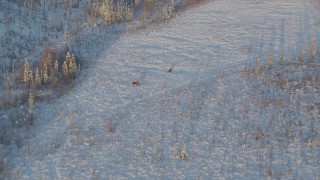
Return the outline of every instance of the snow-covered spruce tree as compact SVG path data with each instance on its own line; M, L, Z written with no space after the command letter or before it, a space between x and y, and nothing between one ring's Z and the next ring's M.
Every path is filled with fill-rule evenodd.
M67 61L65 60L62 66L62 73L63 79L66 79L64 80L68 79L69 72L68 67Z
M46 85L50 80L50 72L52 68L52 57L50 53L49 52L44 60L43 69L43 80Z
M140 0L134 0L134 7L137 8L140 4Z
M111 0L109 0L108 3L109 3L108 7L110 8L110 13L111 23L112 23L116 22L117 18L116 10L113 5L113 1Z
M110 18L108 3L102 3L101 7L99 9L99 14L104 21L108 24L112 23L111 22L111 16Z
M110 23L111 24L115 22L115 14L116 14L113 9L113 5L112 0L108 0L107 3L108 7L108 11Z
M52 57L51 53L48 53L47 58L46 56L45 63L47 64L48 68L50 68L52 64Z
M43 71L43 80L44 84L47 84L49 81L48 68L49 67L45 65L43 68L44 68Z
M123 10L121 1L118 1L116 9L117 9L116 14L116 21L118 22L122 22L123 20Z
M25 86L29 89L32 82L33 77L32 76L32 72L29 61L28 59L25 60L24 71L24 77L23 79Z
M127 6L126 10L125 21L127 22L131 22L133 19L133 17L130 6Z
M113 8L113 1L111 0L109 0L105 3L107 4L107 8L108 20L109 24L113 24L111 23L115 22L115 14Z
M44 70L40 69L40 74L41 84L43 81L43 71Z
M74 78L75 74L75 73L77 70L77 66L76 61L74 55L75 54L73 54L69 64L69 74L71 78Z
M63 79L66 79L64 80L68 79L71 73L69 73L73 70L70 69L70 65L72 65L72 57L68 51L64 62L62 66L62 73Z
M172 0L169 8L169 13L168 13L170 20L173 16L174 8L174 0Z
M88 53L86 52L84 56L85 63L87 64L88 62L89 56L88 58Z
M13 82L10 77L8 70L6 70L6 78L8 85L10 89L13 87Z
M164 20L168 20L169 18L169 17L166 7L163 11L163 18Z
M107 8L106 3L101 3L103 4L99 7L98 8L98 12L101 17L104 21L107 21L106 15L107 13L106 14L107 9L106 11Z
M54 87L56 87L58 84L59 77L58 76L59 70L58 61L56 60L54 64L54 66L51 77L51 85Z
M164 20L168 20L172 18L173 17L174 7L174 0L172 0L170 6L168 7L166 6L163 12L163 16Z
M42 78L39 70L37 67L35 74L35 85L38 87L40 87L42 82Z
M66 63L69 64L71 60L71 56L69 52L67 52L66 59Z

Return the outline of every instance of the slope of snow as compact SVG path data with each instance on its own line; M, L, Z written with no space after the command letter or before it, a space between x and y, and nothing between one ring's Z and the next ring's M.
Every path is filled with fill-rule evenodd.
M169 22L156 27L134 33L126 33L113 40L109 47L89 47L91 54L99 49L107 48L99 58L93 60L92 66L85 70L86 75L81 84L76 86L70 93L52 102L36 104L37 119L24 146L14 151L7 159L9 163L9 176L21 179L103 179L111 178L124 179L175 178L179 179L212 178L257 178L266 177L269 169L281 178L301 178L312 179L320 176L319 169L319 152L300 151L298 146L281 149L272 142L266 142L268 148L255 147L254 143L248 139L248 145L241 144L246 124L241 123L241 115L236 114L242 106L237 89L247 89L236 71L243 69L245 62L251 61L258 57L264 59L268 53L279 54L281 49L289 50L298 55L304 41L308 42L319 35L319 11L313 9L311 1L299 0L260 1L256 0L215 0L179 14ZM185 145L188 153L187 160L174 160L174 154ZM132 81L140 81L141 86L133 87ZM234 94L234 98L228 97L227 93ZM105 38L96 43L104 44ZM167 72L173 66L172 73ZM252 125L257 120L252 118Z

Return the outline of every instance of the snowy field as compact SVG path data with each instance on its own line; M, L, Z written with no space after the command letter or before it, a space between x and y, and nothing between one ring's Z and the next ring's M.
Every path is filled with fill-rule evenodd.
M82 72L81 81L67 94L57 99L35 104L36 119L20 149L14 144L9 146L10 151L5 158L8 168L3 176L13 179L245 179L318 179L320 175L320 126L319 115L301 125L294 126L297 135L293 137L291 129L295 123L303 122L303 111L293 116L276 116L282 113L281 108L272 106L260 108L255 101L254 83L248 83L243 71L246 64L253 64L258 56L265 65L268 54L278 57L283 48L286 58L298 56L304 44L320 38L320 2L315 0L213 0L178 13L172 20L137 31L127 31L114 37L109 32L103 37L89 39L91 33L94 38L94 32L101 31L98 26L92 33L89 28L85 36L78 41L87 41L90 46L88 49L89 55L101 50L99 57L91 58L91 65ZM320 102L318 90L312 99ZM132 81L139 81L142 86L132 86ZM167 72L171 67L173 72Z

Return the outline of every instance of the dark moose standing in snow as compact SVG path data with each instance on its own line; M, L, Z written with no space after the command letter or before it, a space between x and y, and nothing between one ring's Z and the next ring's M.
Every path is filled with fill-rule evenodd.
M140 86L140 83L138 81L134 81L132 82L133 86Z

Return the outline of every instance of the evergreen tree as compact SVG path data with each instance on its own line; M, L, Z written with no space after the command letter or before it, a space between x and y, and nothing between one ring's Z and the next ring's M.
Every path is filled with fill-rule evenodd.
M13 82L10 77L8 70L6 72L6 79L10 88L12 88L13 84Z
M107 22L109 24L108 8L107 3L102 3L101 7L99 9L99 13L103 20Z
M45 62L48 67L48 70L52 65L52 57L51 53L48 53L47 57L45 61Z
M47 58L46 56L45 61L43 66L44 72L43 70L44 75L43 73L44 82L47 83L48 83L48 82L50 79L50 72L52 68L52 57L50 53L48 53Z
M51 81L51 85L54 87L56 87L58 83L58 71L59 73L58 69L59 71L58 67L59 68L57 59L54 64L54 67L52 73Z
M29 89L32 82L32 72L28 59L26 59L24 69L24 80L23 78L25 86L27 86Z
M76 61L74 55L72 55L69 65L69 73L72 78L74 77L76 70L77 72L77 68Z
M66 63L69 64L71 60L71 56L69 52L67 52L66 59Z
M170 19L173 17L174 5L174 0L172 0L169 8L169 12L168 15Z
M43 71L44 70L40 69L40 74L41 84L43 81Z
M116 17L116 13L113 7L113 2L114 1L110 0L107 2L109 3L108 6L110 9L109 13L110 12L111 23L114 23L115 22L117 18Z
M49 81L48 68L49 67L45 65L43 71L43 81L46 85Z
M65 60L62 66L62 74L64 79L67 79L69 74L68 65L67 66L67 61Z
M134 0L134 5L136 9L139 5L140 3L140 0Z
M42 78L40 74L40 72L38 68L36 69L35 78L35 83L37 87L41 86Z
M164 20L168 20L169 18L169 17L166 7L163 11L163 18Z
M129 22L133 20L133 16L130 8L129 5L126 10L126 14L125 18L126 22Z
M108 1L103 2L99 8L98 7L99 14L106 23L109 24L113 23L114 21L112 17L114 13L113 12L113 8L112 10L113 5L112 4L112 0L108 0Z
M88 61L88 53L86 52L84 56L85 62L87 65Z
M123 13L121 1L119 0L117 5L116 20L119 22L123 21Z

